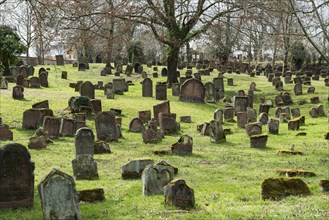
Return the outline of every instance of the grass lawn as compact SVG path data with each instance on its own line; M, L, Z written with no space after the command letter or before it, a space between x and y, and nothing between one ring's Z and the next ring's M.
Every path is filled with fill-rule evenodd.
M288 123L280 123L279 135L269 135L266 149L249 148L249 139L244 129L238 128L236 123L224 123L223 128L231 128L231 134L226 135L227 143L212 144L209 137L201 136L197 130L197 125L212 120L214 111L225 106L225 102L200 104L179 101L177 96L171 96L171 89L167 89L171 112L178 116L188 115L192 116L192 123L181 123L181 134L167 135L159 144L143 144L141 133L132 133L128 131L129 122L138 115L139 110L153 110L153 105L163 102L152 97L142 97L141 76L124 77L134 83L124 95L116 95L114 99L107 99L102 90L96 90L96 98L102 100L103 112L115 107L122 110L122 123L123 139L109 143L112 154L93 155L98 165L99 180L88 181L82 180L76 181L77 190L104 188L106 200L101 203L79 203L82 219L282 219L329 219L329 195L320 191L319 185L320 179L329 179L329 144L323 135L329 130L328 117L310 118L309 109L317 105L309 103L311 97L318 96L327 114L329 107L327 99L329 87L325 87L322 77L319 81L312 81L312 85L316 88L314 94L307 94L307 86L303 85L303 96L293 96L293 84L284 85L284 91L290 92L294 103L290 107L299 107L302 115L306 116L306 124L298 131L288 131ZM79 72L69 64L63 67L49 66L49 88L32 89L25 87L24 100L12 100L12 88L16 85L9 83L9 90L0 90L0 116L3 122L11 127L14 134L14 141L27 146L28 139L35 131L22 129L23 111L30 109L34 103L48 99L51 108L56 116L61 116L68 105L69 98L80 94L69 87L69 83L80 80L89 81L96 85L98 81L111 82L115 75L100 76L100 72L104 65L90 64L90 69L84 72ZM196 208L189 212L175 212L173 207L164 207L164 196L142 196L142 180L122 180L120 172L121 166L134 159L153 159L156 163L163 160L180 169L174 179L183 178L195 192ZM29 150L35 166L34 208L0 209L0 219L43 219L37 186L53 167L73 176L71 161L75 158L74 137L54 138L54 143L41 150ZM277 169L303 169L315 172L316 177L301 177L311 190L311 195L306 197L288 197L280 201L262 201L260 194L261 183L265 178L278 177ZM245 74L224 74L225 94L233 97L241 88L247 93L250 82L255 82L257 86L254 95L254 108L258 111L261 96L273 100L279 94L265 76L257 76L252 78ZM171 144L175 143L183 133L193 137L193 154L189 156L166 155L158 157L151 152L155 149L170 149ZM289 150L292 146L297 150L303 151L304 155L277 155L277 150ZM166 81L166 78L152 79L152 68L143 67L153 81L153 89L157 81ZM202 76L203 83L210 81L219 73L215 71L209 76ZM93 119L87 119L87 125L96 133ZM68 80L61 79L61 70L68 71ZM233 78L235 86L227 86L227 78ZM275 107L270 109L269 116L274 117ZM301 100L307 100L303 106L296 103ZM307 136L295 136L300 132L306 132ZM0 141L1 147L10 141ZM35 76L41 66L37 66ZM266 134L266 125L262 131ZM181 75L185 75L185 68Z

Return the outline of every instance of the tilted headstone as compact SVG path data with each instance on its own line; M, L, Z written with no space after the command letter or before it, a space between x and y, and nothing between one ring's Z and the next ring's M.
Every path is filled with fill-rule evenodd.
M223 121L223 117L224 113L223 110L219 109L216 109L214 113L214 120L216 120L220 122L222 125Z
M109 141L117 141L119 137L118 131L117 130L115 118L115 114L111 112L100 112L102 113L98 113L95 119L96 135L98 140Z
M72 162L73 174L76 180L92 180L97 179L99 178L98 173L97 164L92 155L88 154L79 154L81 155L76 155L76 157Z
M49 109L49 101L47 100L43 100L45 101L38 102L32 105L32 108L36 109L45 108Z
M93 155L94 153L94 134L91 128L83 127L79 129L78 129L75 135L75 154L78 155L86 154Z
M142 96L145 97L152 97L153 95L153 83L151 79L149 78L145 78L142 83Z
M193 138L191 136L187 135L182 135L178 141L179 142L174 143L171 147L172 154L180 154L184 155L187 154L192 154L193 146Z
M26 147L20 144L16 143L12 143L4 145L0 149L0 208L10 208L31 207L33 206L34 192L34 173L35 165L31 160L31 156Z
M43 130L47 133L50 138L54 138L59 137L60 133L61 118L48 116L46 116L44 117L43 126Z
M163 195L164 191L164 186L168 184L172 179L173 181L174 174L174 170L172 167L168 166L158 165L152 165L154 164L146 166L142 173L142 189L143 195Z
M142 120L143 124L149 122L147 121L151 120L151 111L149 110L145 110L143 111L138 111L138 118L140 118Z
M168 113L162 112L158 115L160 129L162 133L166 134L170 134L178 132L180 130L180 126L176 121L176 114L172 113Z
M90 81L86 81L81 84L79 92L80 92L80 96L85 96L90 98L91 99L95 99L95 90L94 86Z
M155 164L154 163L154 161L149 159L146 159L142 160L134 160L129 162L123 166L121 168L121 173L122 179L137 179L141 178L142 173L146 166Z
M163 102L159 104L153 106L153 112L154 118L156 121L158 125L159 119L159 113L163 112L168 113L170 113L170 102L168 101L164 101L166 102Z
M215 102L215 88L213 83L211 82L207 82L205 85L205 98L206 102Z
M187 186L185 180L180 179L178 180L174 180L168 183L164 188L165 205L179 207L177 208L184 209L190 209L195 207L195 205L194 190Z
M249 123L245 125L246 132L248 136L257 135L262 134L262 124L258 122L254 122L256 123Z
M269 117L267 113L263 112L258 116L258 121L262 124L264 125L268 123Z
M44 118L47 116L53 116L53 111L49 109L29 109L25 111L24 110L23 117L22 128L27 129L36 129L43 124Z
M55 169L53 169L40 183L38 186L39 197L40 197L43 214L45 220L58 219L70 219L81 220L78 196L76 191L74 179L67 174Z
M212 120L210 123L209 127L209 131L210 141L213 143L218 143L225 142L226 140L226 136L221 123L217 120Z

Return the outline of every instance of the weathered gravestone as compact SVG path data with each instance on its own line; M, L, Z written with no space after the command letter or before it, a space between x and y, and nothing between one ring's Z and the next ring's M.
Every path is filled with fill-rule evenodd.
M4 79L0 79L0 89L8 89L8 81L7 81Z
M217 101L224 97L224 84L223 77L219 77L217 78L213 78L213 81L215 89L215 93L216 97L215 96L216 101Z
M40 81L40 85L43 87L48 87L49 86L48 81L48 75L46 73L42 72L39 76Z
M163 112L166 113L170 113L170 102L168 101L164 101L166 102L163 102L159 104L153 106L153 112L154 118L156 121L158 125L159 122L159 113Z
M313 94L315 91L315 87L311 86L313 87L309 87L307 93L309 94Z
M223 110L219 109L216 109L214 113L214 120L216 120L220 122L222 125L223 121L223 117L224 113Z
M2 124L1 125L1 120L0 123L0 141L13 140L13 132L10 130L8 125Z
M168 71L167 68L162 68L161 72L161 76L164 77L166 77L168 75Z
M176 121L176 114L172 113L168 113L162 112L160 113L159 113L158 117L160 129L163 134L170 134L178 132L180 130L180 126Z
M79 63L78 66L78 71L85 71L87 68L85 63Z
M302 84L298 83L296 85L295 83L294 89L294 93L296 96L304 94L303 93L302 88Z
M27 66L26 66L22 65L24 66L20 66L19 73L20 74L24 76L24 78L27 78L28 77Z
M172 96L179 96L180 92L180 83L173 83L172 86Z
M251 82L249 88L250 90L255 91L256 89L256 83L255 82Z
M115 94L122 95L123 95L125 91L126 93L128 90L128 85L125 81L125 79L113 79L113 87Z
M33 162L31 161L31 157L26 147L20 144L16 143L12 143L4 145L0 149L0 208L10 208L29 207L33 207L34 189L34 174L33 172L35 167Z
M257 114L256 110L250 107L247 107L247 113L248 123L256 122L257 120Z
M95 119L95 123L97 138L98 140L109 141L118 141L119 135L119 133L117 129L115 118L115 114L112 112L100 112L102 113L98 113Z
M219 120L212 120L210 123L209 127L209 131L210 141L213 143L218 143L225 142L226 140L226 136L224 131L222 125Z
M90 81L86 81L81 84L79 92L80 92L80 96L85 96L90 98L91 99L95 99L95 90L94 86Z
M160 130L157 129L157 121L153 120L149 120L147 125L146 125L142 131L142 138L144 143L155 143L162 140L162 135L160 131Z
M263 125L267 124L269 119L269 117L267 113L263 112L258 116L258 121Z
M284 198L292 195L295 196L303 196L311 194L310 190L308 187L301 179L297 178L270 178L263 181L261 187L261 195L263 200L280 200Z
M47 100L43 100L45 101L41 101L36 103L32 105L32 108L36 109L45 108L49 109L49 101Z
M204 102L205 96L205 88L202 82L196 79L192 78L187 80L181 85L181 89L179 99L180 101L193 102L197 102L201 103Z
M12 98L14 99L21 100L19 99L24 99L24 88L21 86L14 86L13 89L12 94Z
M149 159L146 159L142 160L134 160L129 162L123 166L121 168L121 173L122 179L137 179L141 178L142 173L146 166L155 164L154 163L154 161Z
M143 195L163 195L164 191L164 186L168 184L171 180L173 180L174 175L174 171L173 167L161 165L152 165L154 164L146 166L142 173L142 189Z
M19 86L23 86L24 76L20 74L16 76L16 85Z
M129 131L134 132L141 132L144 128L143 121L139 118L135 118L133 119L132 119L129 125Z
M230 86L234 86L233 79L234 78L228 78L227 81L227 85Z
M105 94L108 100L109 99L114 99L115 94L113 86L113 83L109 83L105 85Z
M46 116L44 117L43 126L43 130L47 133L50 138L55 138L59 137L60 133L61 118L48 116Z
M280 121L275 119L270 119L268 122L268 128L267 130L269 134L279 134L279 129Z
M253 148L265 148L267 143L268 137L269 136L265 134L262 134L258 135L254 135L250 136L250 147Z
M101 188L94 188L96 189L91 189L78 191L78 195L79 201L87 202L91 203L96 202L101 202L105 200L104 190Z
M151 120L151 111L149 110L145 110L143 111L138 111L138 118L140 118L142 120L143 124L149 122L147 121Z
M172 154L179 154L183 155L188 154L192 154L193 146L193 138L191 136L187 135L182 135L178 141L179 142L174 143L171 147Z
M43 214L45 220L60 219L70 219L79 220L81 219L79 206L79 202L75 186L75 183L73 178L67 174L55 169L53 169L40 183L38 186L39 196L40 197Z
M207 82L205 85L205 98L206 102L215 102L215 88L213 83L211 82Z
M295 118L293 119L288 121L288 130L299 130L301 123L300 118Z
M72 159L73 176L74 175L76 180L92 180L97 179L99 178L98 173L97 164L92 155L88 154L79 154L81 155L76 155L76 157L73 161Z
M83 128L78 129L75 135L75 155L79 155L86 154L93 155L94 153L94 135L93 131L89 128L85 127L81 127Z
M248 97L236 96L234 98L234 108L236 113L241 112L245 112L247 111L248 103Z
M37 77L31 77L29 83L29 87L32 88L40 88L40 79Z
M29 66L27 69L27 72L28 76L33 76L35 70L33 66Z
M194 190L187 186L185 180L180 179L178 180L174 180L168 183L164 188L165 205L179 207L177 208L184 209L191 209L195 207L195 205Z
M234 107L225 107L224 110L224 120L228 122L234 122L234 118L235 112Z
M60 66L64 66L64 56L62 55L57 55L55 56L56 60L56 65Z
M60 132L60 136L64 137L69 136L74 136L75 132L76 132L75 125L75 121L71 119L63 118L61 119Z
M156 95L156 100L167 100L167 86L164 82L164 84L160 83L161 84L157 84L155 89Z
M145 78L142 83L142 96L145 97L152 97L153 95L153 83L151 79L149 78Z
M258 122L253 122L255 123L249 123L245 125L246 133L249 136L262 134L262 124Z
M44 118L47 116L53 116L53 111L49 109L29 109L25 111L24 110L23 117L22 128L27 129L36 129L43 124Z
M238 112L236 113L237 117L237 126L241 128L245 128L245 126L248 122L248 117L247 112Z
M66 71L62 71L61 75L61 79L67 79L68 72Z

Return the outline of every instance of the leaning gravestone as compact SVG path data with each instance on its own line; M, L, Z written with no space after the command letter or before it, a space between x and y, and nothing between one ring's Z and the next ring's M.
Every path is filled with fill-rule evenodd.
M168 184L172 179L173 181L174 174L174 170L173 168L169 166L159 165L152 165L154 164L146 166L142 173L142 190L144 195L156 195L158 194L163 195L164 191L164 186Z
M67 136L74 136L75 132L75 121L71 119L63 118L61 119L60 132L60 136L64 137Z
M139 179L141 176L143 171L147 165L151 165L154 164L154 161L149 159L145 159L143 160L134 160L129 162L123 166L121 167L121 171L122 179Z
M168 101L164 101L166 102L163 102L159 104L153 106L153 112L154 118L156 121L158 125L159 119L159 113L163 112L168 113L170 113L170 102Z
M194 190L189 187L188 186L185 181L185 180L180 179L178 180L174 180L168 183L164 188L165 205L173 206L177 207L181 209L189 209L194 208L195 205Z
M86 154L93 155L94 153L94 143L95 145L94 138L94 134L91 128L83 127L79 129L78 129L75 135L75 155L79 155Z
M102 113L98 113L95 119L95 123L97 138L98 140L109 141L118 141L119 135L116 124L115 118L115 114L112 112L100 112Z
M88 154L80 154L82 155L77 155L75 159L73 160L72 161L73 174L74 174L76 180L92 180L97 179L99 178L98 173L97 164L92 155Z
M44 118L47 116L53 116L53 111L49 109L41 108L43 109L29 109L25 111L24 110L23 117L22 128L25 129L36 129L43 124Z
M219 120L213 120L210 122L209 129L209 133L210 139L212 143L218 143L225 142L226 140L226 136L221 123Z
M31 157L26 147L20 144L16 143L12 143L4 145L0 149L0 208L10 208L29 207L33 207L34 189L34 174L33 172L35 167L33 162L31 161Z
M95 97L95 90L94 85L89 81L85 81L87 82L83 82L80 87L80 96L85 96L91 98L89 99L94 99Z
M248 136L257 135L262 134L262 124L258 122L254 122L256 123L249 123L245 125L246 132Z
M53 169L40 183L38 186L39 196L40 197L43 214L45 220L60 219L68 219L81 220L78 196L76 191L74 179L67 174L55 169Z
M206 102L214 102L215 100L215 88L213 83L211 82L207 82L205 85L205 98Z
M153 83L151 79L147 78L145 78L142 83L142 96L145 97L152 97L153 95Z
M216 109L214 113L214 120L216 120L220 122L222 125L223 121L223 113L224 115L223 110L219 109Z
M136 118L132 119L132 120L129 125L129 131L134 132L141 132L144 128L143 121L139 118Z
M179 142L174 143L171 147L172 154L177 154L181 155L192 154L193 146L193 138L191 136L187 135L182 135L178 141Z
M142 111L138 111L138 118L140 118L142 120L143 124L146 123L151 120L151 111L149 110L146 110Z

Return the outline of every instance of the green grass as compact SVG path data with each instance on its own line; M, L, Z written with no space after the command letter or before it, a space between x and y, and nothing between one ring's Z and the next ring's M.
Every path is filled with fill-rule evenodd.
M299 107L302 115L306 116L306 124L298 131L288 131L287 123L280 124L279 135L269 135L266 149L249 148L249 140L244 129L238 128L236 123L224 123L224 128L231 128L232 134L226 135L227 142L218 144L210 143L210 138L202 136L196 130L197 125L212 120L214 111L225 106L223 102L215 103L196 104L178 101L178 97L173 97L168 89L171 111L179 116L191 115L193 123L187 124L181 122L181 134L189 134L194 138L193 154L189 156L176 156L172 155L156 156L151 153L155 149L167 149L179 139L180 135L167 135L159 144L143 144L141 134L128 132L129 121L137 116L139 110L153 110L153 105L162 103L154 98L143 98L141 90L142 77L135 75L125 78L134 82L134 86L129 87L129 91L123 95L116 95L114 100L106 99L101 90L96 90L96 99L102 99L103 112L112 108L123 109L122 126L124 139L109 143L113 153L105 155L93 155L98 164L99 180L89 181L76 181L76 190L104 188L106 200L100 204L81 203L80 207L82 219L279 219L329 219L329 195L321 192L318 185L321 179L329 179L329 143L323 136L329 129L327 117L310 118L308 110L315 105L310 104L310 97L318 96L327 114L329 107L327 100L329 89L324 86L323 79L311 82L316 89L314 94L306 94L308 86L303 86L303 95L292 98L294 103L291 107ZM52 110L57 117L62 115L70 97L80 95L72 89L68 87L69 83L79 80L90 80L94 85L98 81L111 82L114 76L100 77L100 71L104 65L90 64L90 71L80 72L70 66L61 67L49 66L49 88L33 89L24 89L25 100L12 100L11 95L13 84L9 84L9 90L0 90L0 112L3 122L11 126L14 133L14 141L27 146L28 138L33 135L34 131L21 129L23 112L37 102L48 99ZM176 178L185 179L188 185L195 190L196 209L188 213L175 212L172 208L164 206L164 199L163 195L153 196L142 196L142 180L121 180L120 167L131 160L149 158L157 162L164 160L180 169ZM27 209L0 209L0 219L43 219L39 197L36 186L54 167L73 176L71 161L74 159L74 137L54 139L54 144L48 145L46 149L29 151L35 164L35 173L34 207ZM289 197L280 201L262 201L260 194L260 187L263 180L270 177L277 177L277 169L302 169L316 172L316 177L302 177L313 193L306 197ZM259 111L259 98L263 96L274 101L275 96L279 94L263 75L251 79L248 75L224 74L225 94L233 96L240 89L244 89L246 93L252 80L257 83L257 89L254 93L254 108ZM289 150L293 145L295 150L302 150L305 155L277 155L277 150ZM210 76L201 76L204 83L211 81L213 77L218 77L215 70ZM68 71L68 80L60 79L62 69ZM293 94L293 84L284 85L284 90ZM234 78L234 86L228 87L226 78ZM94 120L88 120L87 125L95 131ZM297 106L297 101L306 99L308 104ZM152 79L154 88L157 81L166 81L166 78ZM306 132L308 136L295 136L299 132ZM150 76L153 72L150 68L144 67ZM274 117L274 108L270 108L270 116ZM10 142L1 141L0 146ZM184 76L185 69L180 75ZM266 132L265 125L262 132Z

